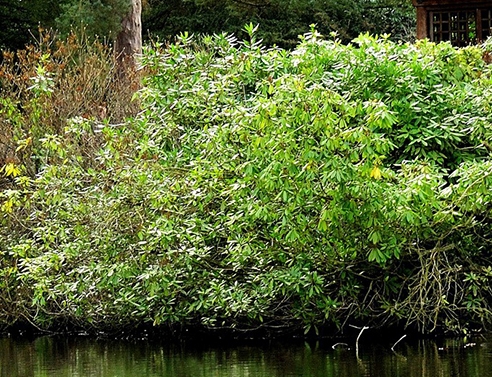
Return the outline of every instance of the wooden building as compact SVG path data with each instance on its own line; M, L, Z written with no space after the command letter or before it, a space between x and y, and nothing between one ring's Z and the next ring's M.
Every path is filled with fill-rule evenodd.
M463 46L481 42L491 35L492 21L492 0L487 1L481 0L412 0L414 5L417 9L417 38L421 39L428 38L432 41L438 42L443 41L449 41L456 46Z

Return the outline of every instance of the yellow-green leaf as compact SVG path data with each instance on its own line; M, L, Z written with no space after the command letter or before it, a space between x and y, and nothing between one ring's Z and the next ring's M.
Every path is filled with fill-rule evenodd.
M378 180L382 178L381 170L376 166L374 166L370 174L370 177Z

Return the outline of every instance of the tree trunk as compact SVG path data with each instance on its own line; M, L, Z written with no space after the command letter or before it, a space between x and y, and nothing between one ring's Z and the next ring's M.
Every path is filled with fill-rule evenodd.
M137 57L142 51L142 27L141 22L142 0L130 0L131 2L130 8L128 14L123 19L121 25L121 29L116 38L115 43L115 51L118 75L120 78L124 78L128 73L135 70L137 65Z

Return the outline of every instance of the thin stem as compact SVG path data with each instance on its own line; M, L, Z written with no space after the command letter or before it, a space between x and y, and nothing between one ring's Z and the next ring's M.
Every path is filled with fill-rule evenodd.
M406 334L404 335L394 343L394 344L391 348L391 349L394 353L394 347L402 340L406 337Z
M362 327L356 340L356 358L359 359L358 352L358 343L361 336L364 331L365 330L370 328L366 326L365 326L363 327ZM351 326L354 327L356 326Z

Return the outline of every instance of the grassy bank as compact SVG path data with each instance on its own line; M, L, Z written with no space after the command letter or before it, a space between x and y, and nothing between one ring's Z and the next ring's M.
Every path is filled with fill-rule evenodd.
M348 45L322 38L313 30L304 36L295 50L267 49L256 39L253 26L245 27L251 39L242 42L227 34L194 39L184 33L175 44L147 47L142 60L145 74L138 98L142 110L124 122L109 114L61 113L54 103L63 77L78 81L81 67L72 58L74 73L64 74L48 68L54 53L38 60L21 97L2 80L1 119L8 159L2 169L0 263L0 322L5 326L27 322L42 328L65 325L89 329L134 327L140 325L225 329L317 332L354 324L378 327L399 326L428 333L439 330L462 332L489 326L491 321L490 213L491 185L491 72L483 57L488 45L458 49L423 41L406 45L363 35ZM105 98L103 110L127 103L124 95ZM110 81L110 73L96 77ZM53 119L59 119L59 126L50 126Z

